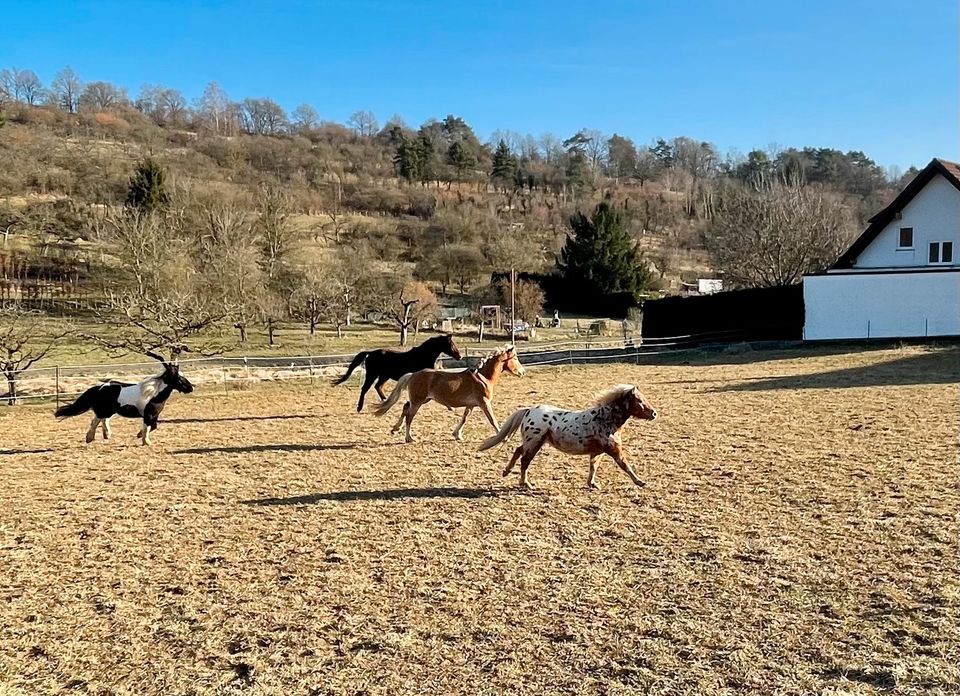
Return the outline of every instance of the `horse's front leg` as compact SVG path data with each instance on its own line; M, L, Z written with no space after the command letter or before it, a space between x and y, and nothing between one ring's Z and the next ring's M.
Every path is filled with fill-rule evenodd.
M460 422L453 432L453 434L456 440L461 441L463 440L462 432L468 417L472 411L472 407L467 407L465 409Z
M618 441L613 441L606 447L606 452L631 479L636 486L641 487L646 485L637 475L629 464L625 460L621 443Z
M104 440L109 440L112 434L112 431L110 425L110 418L106 418L102 420L102 432Z
M94 441L96 436L96 431L101 419L95 415L92 420L91 424L86 434L85 441L86 443L90 443Z
M499 425L493 413L491 404L489 399L483 399L480 404L480 408L493 428L495 432L499 432Z

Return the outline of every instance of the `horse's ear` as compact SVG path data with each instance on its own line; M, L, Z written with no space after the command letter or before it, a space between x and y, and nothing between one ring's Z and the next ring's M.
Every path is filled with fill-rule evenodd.
M145 351L145 355L160 362L166 366L166 360L162 357L156 353L152 351Z

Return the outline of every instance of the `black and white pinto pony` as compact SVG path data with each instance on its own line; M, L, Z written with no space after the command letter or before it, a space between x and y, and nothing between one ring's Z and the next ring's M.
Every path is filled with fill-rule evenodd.
M193 392L193 386L180 372L178 364L167 362L154 353L146 353L149 357L159 360L163 366L163 372L134 384L111 380L90 388L84 392L72 403L58 408L54 415L59 419L69 418L93 410L94 416L86 435L86 443L94 442L98 425L102 425L103 436L105 440L111 437L110 419L115 415L128 418L142 418L143 424L138 436L144 445L151 445L150 432L157 429L159 416L173 390L188 393Z

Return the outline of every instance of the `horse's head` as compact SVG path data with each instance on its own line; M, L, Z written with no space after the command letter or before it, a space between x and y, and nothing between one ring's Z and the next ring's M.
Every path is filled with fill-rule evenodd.
M626 392L624 396L628 414L634 418L648 420L655 420L657 417L657 413L653 406L649 403L636 386L631 390Z
M443 341L442 345L442 352L450 356L456 360L462 360L462 355L452 335L447 334L439 338Z
M183 393L188 394L192 392L194 388L191 382L181 374L180 369L178 364L164 362L164 372L161 377L162 381L174 389Z
M191 393L194 388L190 381L180 373L179 364L176 362L169 362L153 351L146 351L146 355L160 362L164 370L160 377L163 382L174 389L183 393Z
M525 369L520 362L516 351L515 347L511 345L501 352L498 357L503 364L503 370L517 377L522 377L525 373Z

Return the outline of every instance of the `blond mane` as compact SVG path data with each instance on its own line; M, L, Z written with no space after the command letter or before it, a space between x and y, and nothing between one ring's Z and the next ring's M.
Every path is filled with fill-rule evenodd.
M620 384L599 393L594 398L593 405L600 406L607 406L621 399L629 393L636 389L635 385L627 384Z

